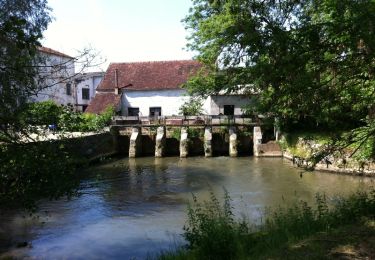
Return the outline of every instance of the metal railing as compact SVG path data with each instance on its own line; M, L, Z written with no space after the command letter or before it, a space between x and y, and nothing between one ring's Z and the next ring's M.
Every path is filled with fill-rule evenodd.
M112 125L125 126L145 126L143 127L152 126L219 126L242 125L259 125L260 123L258 118L254 116L242 115L234 115L230 116L226 115L201 115L199 116L157 116L153 117L143 116L114 116L112 119Z

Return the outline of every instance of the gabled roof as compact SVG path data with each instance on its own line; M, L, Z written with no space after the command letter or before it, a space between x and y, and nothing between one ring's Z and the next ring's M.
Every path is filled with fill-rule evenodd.
M198 61L190 60L177 60L175 61L162 61L144 62L122 63L111 63L108 68L104 77L101 83L98 87L98 90L108 90L117 88L124 88L130 90L150 90L173 89L178 89L187 81L189 77L197 73L201 65Z
M61 52L54 50L53 49L41 46L37 49L41 52L54 55L67 58L73 59L74 58L70 56Z
M120 106L119 105L121 99L121 95L117 95L114 93L97 93L91 101L88 106L85 112L90 113L99 114L103 112L104 112L107 107L112 106L116 109Z

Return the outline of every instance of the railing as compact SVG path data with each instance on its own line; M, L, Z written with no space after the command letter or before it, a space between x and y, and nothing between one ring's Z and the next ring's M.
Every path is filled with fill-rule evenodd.
M202 115L198 116L157 116L153 117L141 116L116 116L112 118L112 125L125 126L161 126L159 125L168 126L218 126L241 125L260 125L260 122L258 118L254 116L238 115L231 116L223 115Z

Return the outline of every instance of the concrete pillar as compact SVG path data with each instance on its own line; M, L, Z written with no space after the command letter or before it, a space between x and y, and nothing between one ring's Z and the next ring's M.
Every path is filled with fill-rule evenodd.
M134 158L140 155L141 151L141 129L138 127L133 127L132 129L132 133L130 138L129 153L129 158Z
M157 132L155 144L155 157L158 158L163 157L165 153L166 139L165 127L161 126L157 128Z
M180 157L183 158L187 157L188 153L188 134L187 129L186 127L182 127L181 129L180 146Z
M205 128L204 137L204 147L205 157L212 157L212 152L213 154L212 147L212 129L211 127L207 127Z
M119 128L115 126L111 126L110 128L110 132L112 136L113 148L113 149L115 152L119 152Z
M253 152L254 156L258 157L260 155L259 152L259 145L262 144L262 135L261 128L259 126L255 126L253 130Z
M238 155L237 144L238 143L236 129L235 127L230 127L229 130L229 155L232 157L236 157Z

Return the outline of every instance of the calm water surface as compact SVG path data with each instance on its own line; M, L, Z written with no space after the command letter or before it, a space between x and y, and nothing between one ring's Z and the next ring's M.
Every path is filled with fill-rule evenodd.
M186 205L194 193L199 199L207 199L210 189L221 196L225 187L231 195L237 217L244 216L255 222L259 222L265 207L293 202L300 199L311 201L316 193L325 193L331 197L337 194L344 195L373 185L373 179L316 172L301 175L301 170L295 168L287 161L280 159L262 159L250 157L231 158L227 157L204 158L198 157L183 159L174 157L157 159L149 157L133 159L127 158L89 169L89 178L83 181L80 190L82 195L69 201L63 200L42 202L36 215L31 217L18 212L0 214L0 257L8 255L41 259L101 259L105 258L124 259L134 258L140 259L183 243L181 236L183 226L186 220ZM30 246L16 249L15 245L24 241L29 242Z

